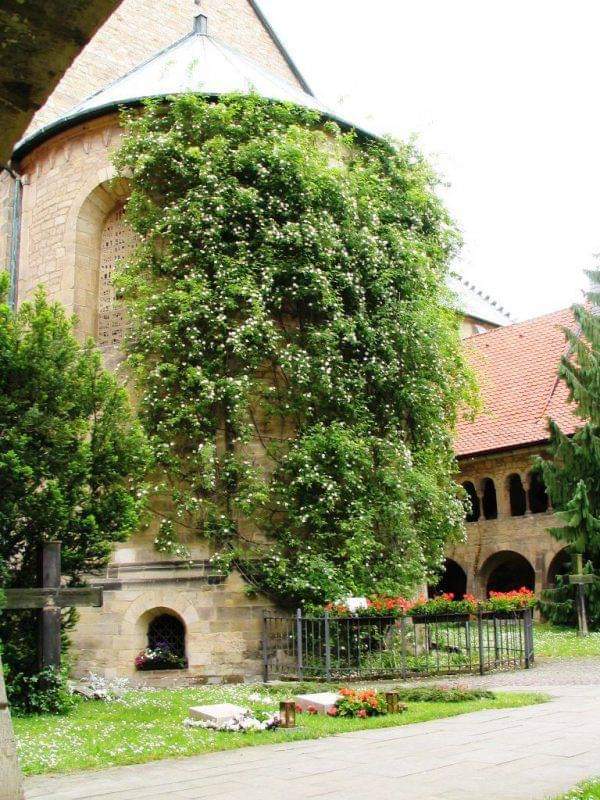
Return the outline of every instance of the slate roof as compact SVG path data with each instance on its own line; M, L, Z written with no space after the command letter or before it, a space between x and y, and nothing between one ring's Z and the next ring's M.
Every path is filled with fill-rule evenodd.
M370 136L374 134L344 118L313 96L305 82L302 82L307 91L270 72L247 56L213 37L201 26L196 24L189 34L153 56L107 86L92 95L62 116L23 139L16 145L12 160L17 161L48 138L72 126L124 107L133 106L150 97L164 97L191 92L214 98L229 93L255 93L269 99L293 103L316 111L348 128L354 128Z
M574 323L570 308L557 312L474 336L464 340L467 356L479 379L483 410L473 422L461 420L455 438L455 451L459 457L471 456L544 442L548 439L547 418L553 418L565 433L572 434L583 422L573 414L572 407L567 401L568 392L565 383L557 380L557 369L561 355L567 351L562 327L572 327Z
M510 315L498 302L471 282L456 274L448 278L448 285L458 298L457 307L464 315L499 326L505 326L512 322Z

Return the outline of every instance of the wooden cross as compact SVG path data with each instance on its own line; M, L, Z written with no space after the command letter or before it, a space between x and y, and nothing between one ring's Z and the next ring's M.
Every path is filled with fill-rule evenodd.
M576 554L576 574L569 576L569 583L577 586L577 609L579 632L580 637L587 636L589 632L587 619L585 599L585 592L584 585L593 583L596 579L596 576L592 574L584 574L583 569L583 559L581 554Z
M41 552L41 588L33 588L9 589L5 590L6 600L5 609L40 609L40 632L38 650L40 668L50 667L59 668L61 659L61 607L102 606L103 600L102 589L89 587L77 588L61 588L61 542L53 541L44 545Z

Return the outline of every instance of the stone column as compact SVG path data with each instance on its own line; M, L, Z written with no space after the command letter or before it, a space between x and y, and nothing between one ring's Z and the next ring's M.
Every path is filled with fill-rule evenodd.
M496 479L496 491L498 511L498 518L505 518L511 516L510 497L508 483L508 477L503 474Z
M0 800L23 800L24 796L21 773L19 767L9 708L8 707L1 658L0 661Z
M530 506L530 498L529 494L531 478L531 474L529 473L525 475L521 475L521 479L525 495L525 516L529 516L532 514Z

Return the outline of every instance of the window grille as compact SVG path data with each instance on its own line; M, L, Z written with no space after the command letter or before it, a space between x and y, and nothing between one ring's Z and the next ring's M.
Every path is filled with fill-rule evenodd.
M122 303L117 300L113 280L116 269L122 262L134 249L137 243L136 233L125 223L123 206L118 206L107 218L101 235L100 267L98 301L98 322L97 339L98 345L102 347L111 346L119 347L122 343L126 328L125 312Z
M168 650L172 655L185 660L185 628L183 623L177 618L169 614L161 614L153 619L148 626L148 646L151 650L164 649Z

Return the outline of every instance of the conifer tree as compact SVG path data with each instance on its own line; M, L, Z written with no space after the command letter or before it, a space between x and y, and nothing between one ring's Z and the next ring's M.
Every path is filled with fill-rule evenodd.
M582 424L572 437L565 435L555 421L550 420L550 460L539 460L549 495L563 525L550 531L558 540L564 541L572 554L583 554L587 571L600 572L600 296L600 269L587 272L593 287L586 294L587 303L572 307L576 326L564 330L569 350L562 357L558 374L568 387L570 401ZM553 621L574 623L576 619L574 599L575 589L558 576L556 591L546 593L543 611ZM586 591L591 627L600 627L600 584L586 586Z
M97 570L108 562L114 543L126 539L138 526L145 493L144 479L149 454L144 434L129 404L127 393L103 367L101 356L91 340L81 345L74 336L73 323L59 304L51 303L41 289L15 312L4 300L7 284L5 272L0 274L0 588L39 586L38 549L48 540L62 541L62 568L71 585L77 585L85 574ZM4 610L0 617L0 639L11 704L31 708L32 680L37 680L37 626L34 612Z

